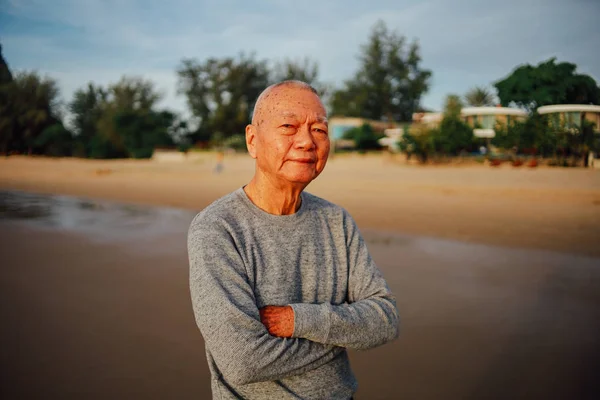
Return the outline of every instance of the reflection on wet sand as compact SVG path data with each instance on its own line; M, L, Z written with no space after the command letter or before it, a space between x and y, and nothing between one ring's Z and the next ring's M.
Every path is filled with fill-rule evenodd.
M190 211L164 207L152 207L114 202L94 199L85 199L68 196L37 194L15 191L0 191L0 220L11 221L20 221L33 228L78 233L85 235L90 240L116 241L121 243L125 240L134 242L155 237L163 237L170 233L179 232L191 221L195 213Z

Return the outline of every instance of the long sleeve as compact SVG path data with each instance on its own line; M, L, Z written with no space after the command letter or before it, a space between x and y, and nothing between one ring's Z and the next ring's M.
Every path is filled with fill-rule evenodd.
M326 364L344 350L339 347L323 344L300 338L279 338L271 336L261 322L253 291L249 282L247 272L234 240L226 228L217 221L199 221L197 217L191 226L188 235L188 250L190 266L190 290L196 322L205 340L206 346L225 379L233 384L240 385L264 381L271 381L306 372Z
M397 338L399 331L399 318L395 300L384 279L371 257L356 224L349 214L345 213L345 230L349 268L348 303L338 305L324 304L291 304L294 311L295 321L294 337L309 339L316 342L356 349L369 349L383 344Z

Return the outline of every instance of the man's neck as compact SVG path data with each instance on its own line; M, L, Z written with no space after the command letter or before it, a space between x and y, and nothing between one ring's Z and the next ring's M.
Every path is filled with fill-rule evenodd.
M243 189L251 201L258 207L269 214L278 215L290 215L295 213L300 208L301 202L301 193L306 185L275 183L257 174L253 178Z

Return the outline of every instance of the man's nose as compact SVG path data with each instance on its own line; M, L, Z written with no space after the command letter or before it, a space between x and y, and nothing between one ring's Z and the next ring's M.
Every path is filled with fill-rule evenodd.
M295 146L302 149L307 150L312 150L315 146L314 138L310 128L308 125L302 125L295 135Z

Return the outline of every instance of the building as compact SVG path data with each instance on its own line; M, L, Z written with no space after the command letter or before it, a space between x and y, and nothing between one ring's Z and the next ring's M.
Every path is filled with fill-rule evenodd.
M412 117L413 123L422 125L429 129L438 127L441 122L443 118L443 113L439 112L421 112L419 113L413 113Z
M522 121L526 119L528 114L523 110L507 107L467 107L461 109L461 117L466 123L474 128L474 136L484 138L493 138L495 134L494 128L497 123L509 124L512 121ZM413 114L413 123L418 124L427 128L437 128L443 119L443 114L438 112L431 112L427 113L417 113Z
M347 117L331 117L328 121L328 126L330 134L330 138L333 140L338 140L342 139L344 134L351 129L359 127L363 125L365 120L361 118Z
M494 129L497 123L507 125L515 121L523 121L527 118L528 113L519 109L507 107L466 107L461 110L461 116L468 125L474 127L474 136L482 138L491 138L495 137L495 133Z
M396 152L400 151L399 142L402 137L404 132L404 128L389 128L384 130L385 137L378 140L378 142L382 147L386 148L392 152Z
M355 117L332 117L328 119L328 124L331 140L338 140L342 139L344 134L351 129L360 127L365 124L369 124L375 131L383 132L385 129L398 127L396 126L399 125L393 122L377 121Z
M549 115L550 123L557 126L563 122L567 128L572 127L581 127L582 119L584 119L593 125L594 131L600 132L600 106L596 105L562 104L564 105L553 105L538 107L537 112L542 115L546 114Z

